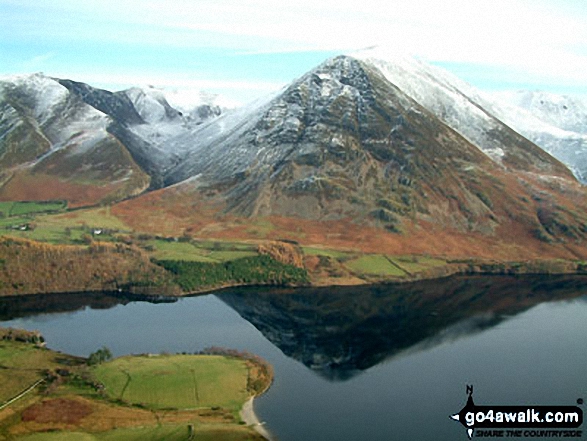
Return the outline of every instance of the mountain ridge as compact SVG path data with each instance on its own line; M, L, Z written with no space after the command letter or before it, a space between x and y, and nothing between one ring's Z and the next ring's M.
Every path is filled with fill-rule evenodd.
M504 159L488 155L389 81L379 69L361 60L343 56L328 60L294 82L277 95L241 111L241 115L226 115L210 122L194 134L201 134L203 140L172 173L174 185L148 197L120 207L120 215L142 206L154 206L183 220L186 230L195 235L206 234L213 224L217 234L252 236L237 221L243 217L253 224L264 219L278 226L281 236L292 240L307 239L310 231L318 233L312 239L332 243L335 230L348 239L339 243L353 246L350 231L378 231L392 243L403 244L418 235L425 241L433 241L432 236L463 240L458 249L484 238L506 248L510 245L536 249L531 254L539 255L540 243L557 245L580 254L585 238L584 192L570 171L558 161L491 116L489 131L493 141L504 145ZM190 215L187 207L198 216ZM184 206L182 210L170 206Z
M95 132L119 148L130 167L142 178L141 186L85 201L107 203L140 196L114 205L113 211L139 231L153 231L167 221L187 234L275 238L333 243L346 247L363 237L365 250L378 245L375 239L364 234L381 235L381 246L426 252L427 247L447 251L453 243L455 256L474 248L480 256L505 255L513 247L516 258L525 255L586 256L587 220L584 189L564 165L495 117L493 104L462 83L418 61L389 62L371 57L372 52L357 57L341 56L331 58L276 93L240 109L219 113L209 107L202 121L173 108L159 90L135 89L112 93L73 81L48 79L56 93L44 101L22 91L19 110L6 103L0 141L6 152L15 146L27 151L32 160L49 164L59 177L47 187L67 176L52 134L46 109L54 111L57 128L68 127L64 134L69 149L81 149L75 139ZM60 99L95 116L96 125L74 133L59 105ZM27 186L17 180L0 190L0 196ZM27 129L17 139L10 117L19 114L18 124ZM91 155L80 166L88 167L105 160ZM23 161L14 167L38 171ZM259 226L265 222L273 226L270 232Z

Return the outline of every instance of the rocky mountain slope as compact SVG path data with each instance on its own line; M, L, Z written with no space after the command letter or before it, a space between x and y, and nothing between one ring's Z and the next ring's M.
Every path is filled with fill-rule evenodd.
M509 98L510 102L518 100L520 105L509 104L507 99L483 93L446 71L442 69L405 55L379 48L372 48L352 55L378 67L389 80L407 94L492 157L501 158L506 166L524 160L525 154L519 151L514 138L508 138L503 130L503 123L515 130L561 161L570 168L578 179L585 183L587 178L587 137L574 129L581 127L586 128L587 114L581 101L568 98L542 95L531 98L527 95ZM541 102L550 104L536 105ZM536 158L527 158L531 162Z
M191 132L208 120L217 117L223 111L220 107L212 104L202 103L193 108L186 115L171 106L162 92L153 88L134 88L114 93L94 88L85 84L66 80L58 80L73 93L88 104L110 116L111 122L107 130L123 143L135 160L151 177L151 189L162 187L164 177L174 165L178 164L196 142Z
M203 200L207 207L217 207L217 215L294 218L322 222L331 221L381 227L392 233L405 233L428 225L457 234L478 233L487 236L549 242L561 240L582 243L587 236L585 211L577 208L578 200L584 201L584 194L568 168L453 89L440 88L449 96L436 94L433 98L440 102L462 132L472 128L469 137L484 146L479 148L398 87L393 72L374 61L341 56L327 61L298 80L276 96L214 120L193 133L199 142L167 176L167 184L179 184L164 194L181 194L188 198Z
M545 158L538 150L528 147L528 143L491 114L489 105L484 101L477 90L446 71L409 56L377 48L354 53L353 56L380 70L387 80L393 84L449 126L455 130L497 162L511 169L524 169L538 165Z

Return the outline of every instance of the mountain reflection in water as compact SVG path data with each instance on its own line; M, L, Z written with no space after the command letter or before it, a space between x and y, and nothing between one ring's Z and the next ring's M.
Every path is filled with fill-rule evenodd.
M50 348L85 357L105 344L116 356L135 353L176 352L196 352L212 345L253 352L268 360L276 370L273 386L255 401L255 411L276 439L285 441L312 440L418 440L451 441L466 437L461 425L447 418L464 405L465 385L474 383L479 402L501 404L573 405L584 394L587 359L587 329L586 276L465 276L406 284L337 288L279 289L260 288L230 289L211 295L169 300L175 303L154 305L141 300L158 302L166 299L131 297L118 294L73 294L0 298L0 325L42 331Z
M267 339L287 356L299 361L324 378L335 381L349 379L361 372L390 358L425 349L461 336L470 335L491 327L542 302L570 299L581 296L587 283L587 276L458 276L449 278L402 284L293 289L255 288L227 289L215 295L259 330ZM107 309L137 301L156 303L179 301L177 298L135 296L121 293L69 293L0 298L0 322L42 314L70 312L86 309Z
M475 276L425 281L406 284L327 288L266 290L250 289L222 293L217 296L256 327L270 341L287 355L301 362L309 368L330 380L346 380L388 358L424 349L449 340L479 332L493 326L542 302L575 298L580 296L587 285L587 277L553 276L549 277Z

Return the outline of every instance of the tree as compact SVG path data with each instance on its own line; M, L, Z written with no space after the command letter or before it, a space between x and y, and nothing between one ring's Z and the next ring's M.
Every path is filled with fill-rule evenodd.
M104 346L93 353L92 352L88 358L88 365L95 365L100 364L112 358L112 354L109 348Z

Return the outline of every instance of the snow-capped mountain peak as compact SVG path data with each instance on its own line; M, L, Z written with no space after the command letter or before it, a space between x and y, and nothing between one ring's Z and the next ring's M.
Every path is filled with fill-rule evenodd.
M145 89L135 87L124 91L133 103L135 108L144 121L151 124L175 119L179 116L179 112L171 107L167 101L164 95L157 90L149 88Z

